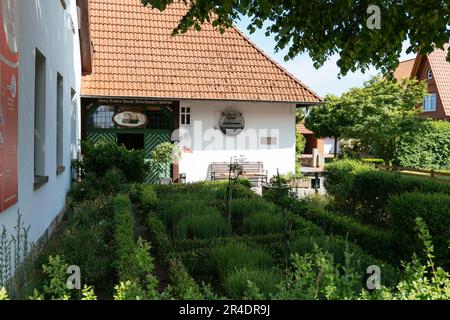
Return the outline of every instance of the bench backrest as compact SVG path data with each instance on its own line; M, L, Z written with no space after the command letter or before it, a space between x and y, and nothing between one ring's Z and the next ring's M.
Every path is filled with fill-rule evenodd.
M264 171L262 162L245 162L241 164L243 169L243 172L252 173L261 173ZM230 167L230 163L222 163L214 162L216 163L211 163L211 172L220 173L230 172L229 171Z

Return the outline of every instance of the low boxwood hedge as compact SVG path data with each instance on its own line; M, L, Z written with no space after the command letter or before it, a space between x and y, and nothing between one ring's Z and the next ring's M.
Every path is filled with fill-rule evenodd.
M391 216L389 223L390 228L395 232L399 255L404 259L409 260L414 252L420 255L423 251L422 243L418 238L418 233L416 227L415 219L420 216L428 226L435 249L436 261L446 266L450 266L450 251L449 247L450 241L450 195L442 194L434 194L413 192L398 195L390 199L387 207L387 211Z

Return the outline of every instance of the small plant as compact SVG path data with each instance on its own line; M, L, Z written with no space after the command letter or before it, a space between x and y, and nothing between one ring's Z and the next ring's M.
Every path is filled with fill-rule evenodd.
M217 212L215 213L196 215L191 215L181 218L176 228L174 233L173 238L177 240L188 239L193 239L197 238L202 239L218 237L223 237L231 235L231 229L224 219L220 213Z
M157 203L158 201L157 194L154 188L150 185L143 185L140 191L140 200L141 206L143 211L147 213L156 209Z
M210 253L210 272L217 274L224 278L228 273L232 272L236 269L247 267L251 268L268 269L274 266L274 262L271 256L261 249L254 249L242 244L234 242L231 242L224 245L213 248Z
M241 299L249 294L249 287L252 283L256 289L258 287L258 292L263 296L259 298L266 298L277 291L277 286L281 280L281 277L273 271L261 269L242 268L234 271L225 277L223 284L224 289L227 295L228 296L233 299Z
M282 232L284 229L284 225L283 220L281 216L273 213L262 212L260 213L255 213L243 219L243 232L246 233L256 235L262 235L264 234Z
M161 174L163 174L166 168L172 164L178 162L182 154L178 144L174 144L169 142L165 142L160 144L156 148L152 150L151 154L152 164L158 168Z

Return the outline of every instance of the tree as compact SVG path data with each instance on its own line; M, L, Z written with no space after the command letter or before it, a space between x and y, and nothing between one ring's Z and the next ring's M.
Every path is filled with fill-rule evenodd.
M450 4L448 0L425 1L371 0L348 1L340 0L317 0L313 1L299 0L216 0L198 1L186 1L187 12L172 33L176 34L183 33L192 28L199 31L204 23L209 22L223 32L233 24L241 15L250 17L249 32L264 28L267 35L274 35L276 43L275 51L288 48L285 60L289 60L300 54L308 52L316 68L322 66L332 54L339 54L338 66L342 75L358 69L365 71L371 64L384 73L395 69L398 65L403 41L409 41L407 52L420 52L424 54L432 52L434 48L441 48L450 40ZM141 0L143 4L163 11L175 0Z
M394 159L401 142L419 130L423 130L425 120L419 117L420 110L418 106L422 101L427 92L427 83L414 80L406 80L400 84L393 80L374 78L366 83L364 87L351 89L340 98L337 105L342 106L341 111L348 122L340 128L343 138L356 139L388 164Z
M336 158L337 152L337 141L342 135L343 128L352 125L352 120L344 111L338 97L333 95L329 95L325 97L325 102L324 104L313 107L305 119L305 127L314 132L317 137L334 137L335 141L334 146L334 155Z

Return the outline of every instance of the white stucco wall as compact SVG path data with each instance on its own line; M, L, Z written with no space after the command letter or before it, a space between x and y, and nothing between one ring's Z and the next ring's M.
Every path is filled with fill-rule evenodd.
M19 209L25 224L31 226L30 233L30 241L37 241L52 221L64 207L66 193L70 187L70 168L71 154L79 135L79 97L81 74L76 0L65 0L68 9L64 9L59 0L16 0L15 19L16 34L19 54L19 81L18 166L18 201L15 205L0 213L0 226L4 224L9 231L13 231ZM49 182L36 191L33 191L34 173L34 93L35 47L46 57L46 91L45 174L49 176ZM56 81L57 71L64 77L63 95L64 107L64 140L63 163L66 169L61 175L56 176L56 104L57 86ZM72 88L76 93L76 98L72 102L71 95ZM71 16L75 29L75 33L71 30ZM71 129L74 124L78 128Z
M334 154L334 149L335 139L331 137L326 137L328 138L324 138L324 153L327 154ZM338 138L337 143L337 153L340 153L340 142Z
M186 174L186 180L190 182L210 179L208 168L212 162L229 162L232 156L244 156L247 161L263 161L264 169L268 170L269 178L276 174L278 168L280 174L295 171L295 105L283 103L237 102L213 101L181 101L180 107L191 107L191 126L180 125L180 147L186 147L179 164L179 171ZM242 113L245 120L245 128L238 136L232 137L224 135L218 127L217 123L221 112L236 111ZM268 137L277 137L277 145L261 145L261 138Z

